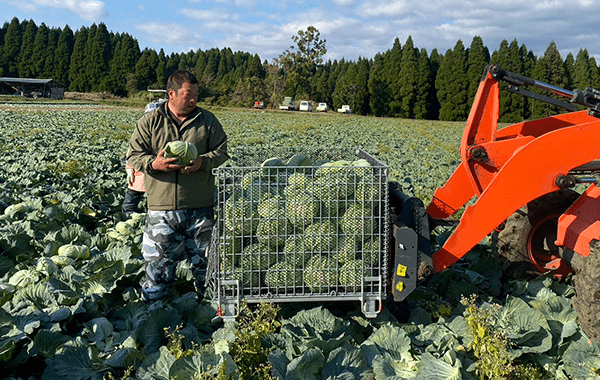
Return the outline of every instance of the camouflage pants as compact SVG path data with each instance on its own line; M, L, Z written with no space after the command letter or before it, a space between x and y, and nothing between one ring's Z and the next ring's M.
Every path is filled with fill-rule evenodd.
M203 294L207 263L206 252L208 248L214 223L213 207L168 211L148 211L144 230L142 252L145 262L145 278L142 284L142 297L143 301L157 300L165 296L175 281L175 270L178 263L186 258L192 263L192 270L195 280L194 284L199 295Z

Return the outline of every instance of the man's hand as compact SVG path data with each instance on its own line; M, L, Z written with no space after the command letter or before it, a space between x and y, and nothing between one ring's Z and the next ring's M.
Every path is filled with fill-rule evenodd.
M191 161L190 165L186 166L182 169L181 168L181 172L185 174L189 174L198 170L202 167L203 163L202 157L197 157L196 159Z
M152 163L152 169L158 171L162 171L166 172L183 169L186 166L182 165L173 164L178 158L175 157L171 158L164 158L165 151L161 150L158 154L156 159Z

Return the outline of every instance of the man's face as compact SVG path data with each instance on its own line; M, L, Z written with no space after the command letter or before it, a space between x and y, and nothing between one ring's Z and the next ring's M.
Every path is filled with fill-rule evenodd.
M195 108L198 100L199 93L199 89L197 84L192 84L184 82L181 88L176 92L170 88L169 93L169 101L168 105L171 111L178 116L185 116L192 112Z

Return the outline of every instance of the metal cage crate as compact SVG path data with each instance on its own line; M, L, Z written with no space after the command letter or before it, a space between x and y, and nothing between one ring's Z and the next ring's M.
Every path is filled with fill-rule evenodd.
M386 298L389 236L388 167L363 150L331 148L279 148L239 147L231 152L232 159L224 166L214 169L217 189L216 213L217 217L208 259L207 283L215 289L215 297L224 318L236 318L242 298L251 304L262 301L281 302L360 301L365 315L374 318L381 309L382 301Z

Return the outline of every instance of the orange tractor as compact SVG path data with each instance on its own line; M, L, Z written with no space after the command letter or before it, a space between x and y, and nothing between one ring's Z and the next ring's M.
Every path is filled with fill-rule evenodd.
M572 273L575 292L572 302L579 317L579 323L590 338L600 342L600 188L596 186L600 178L600 115L600 92L593 89L569 91L504 70L492 64L485 69L463 134L460 148L461 162L447 183L436 191L427 209L419 199L405 196L394 183L390 183L390 198L398 216L394 225L393 274L392 291L395 301L404 300L420 280L448 268L487 236L492 235L496 250L505 263L505 269L527 266L540 272L551 271L558 279ZM500 81L506 82L508 91L565 108L571 112L531 121L525 121L498 130ZM429 233L435 226L454 222L448 218L466 206L454 230L441 249L432 254ZM529 85L570 99L566 102L527 90ZM578 105L588 108L580 111Z

